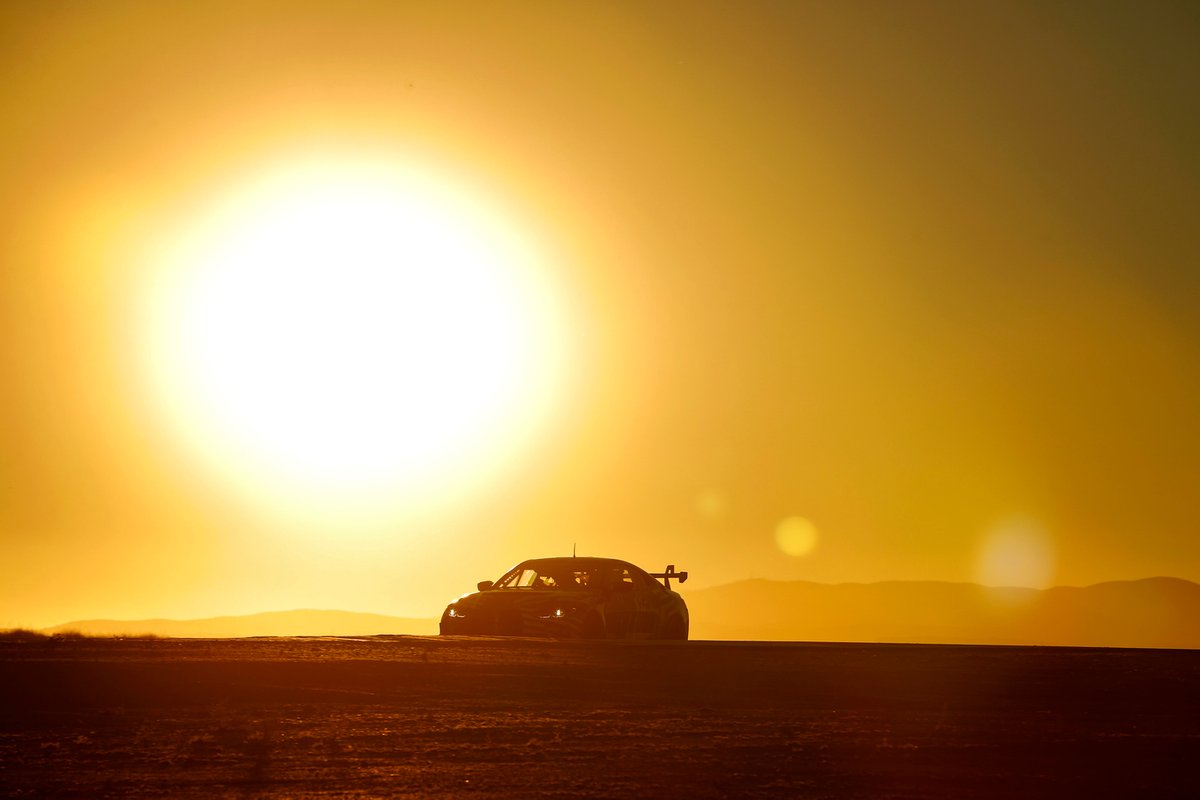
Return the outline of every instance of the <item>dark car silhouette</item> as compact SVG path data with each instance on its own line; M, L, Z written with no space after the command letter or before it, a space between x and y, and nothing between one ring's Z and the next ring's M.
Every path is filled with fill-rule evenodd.
M564 557L525 560L494 581L479 582L477 592L463 596L447 607L440 620L441 635L508 635L563 638L610 639L687 639L690 620L685 602L670 586L670 580L686 581L687 572L676 572L672 564L662 573L650 574L632 564L617 559L586 557Z

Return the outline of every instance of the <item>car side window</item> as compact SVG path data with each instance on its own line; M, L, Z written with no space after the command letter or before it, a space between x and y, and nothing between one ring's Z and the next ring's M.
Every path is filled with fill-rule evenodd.
M663 585L646 573L638 571L633 573L635 586L642 590L653 589L662 589Z
M512 572L507 575L498 582L493 588L501 589L528 588L532 586L539 576L535 570L526 568Z

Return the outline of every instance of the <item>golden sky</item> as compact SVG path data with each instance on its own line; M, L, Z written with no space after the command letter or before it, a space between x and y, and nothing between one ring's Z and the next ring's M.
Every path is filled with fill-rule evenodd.
M1168 574L1200 581L1194 486L1200 485L1200 49L1200 18L1189 3L408 3L405 2L3 3L0 17L0 626L48 625L80 617L190 617L310 606L432 616L449 599L525 557L579 552L689 569L697 586L755 577L833 581L928 579L1046 586ZM424 265L400 282L377 283L389 247Z

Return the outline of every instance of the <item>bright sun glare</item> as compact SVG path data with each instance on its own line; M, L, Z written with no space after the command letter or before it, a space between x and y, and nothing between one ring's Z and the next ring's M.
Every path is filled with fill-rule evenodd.
M173 233L157 259L147 335L153 385L178 430L222 471L251 481L256 489L289 502L298 497L361 501L398 492L428 492L502 460L549 411L561 375L563 334L544 265L529 237L474 196L417 169L391 163L320 162L274 170L232 191Z

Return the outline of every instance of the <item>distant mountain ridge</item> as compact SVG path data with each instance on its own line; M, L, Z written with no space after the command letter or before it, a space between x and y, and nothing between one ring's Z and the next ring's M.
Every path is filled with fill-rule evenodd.
M1200 584L1178 578L1156 577L1139 580L1107 582L1084 587L997 588L968 583L894 581L875 583L824 584L802 581L745 580L709 588L682 592L691 612L691 639L786 641L902 642L923 643L1135 647L1200 649ZM191 620L80 620L45 629L46 633L72 631L99 636L152 635L173 637L228 638L255 636L364 636L385 634L436 635L437 620L329 610L297 610Z
M187 620L161 619L135 620L79 620L44 629L45 633L77 632L97 636L126 636L149 635L186 638L231 638L255 636L361 636L386 634L430 635L437 634L437 620L405 618L368 613L327 610L293 610Z
M1138 580L1106 582L1084 587L1056 587L1044 589L986 587L971 583L903 582L828 584L758 580L741 581L684 594L691 612L693 637L718 639L1047 645L1182 648L1200 648L1200 584L1177 578L1157 577Z

